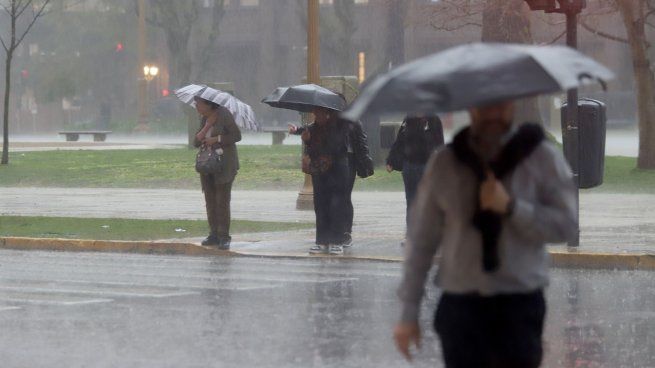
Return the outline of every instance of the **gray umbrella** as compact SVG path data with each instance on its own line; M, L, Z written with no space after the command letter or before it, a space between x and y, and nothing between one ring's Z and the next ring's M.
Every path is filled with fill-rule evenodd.
M564 46L535 46L507 44L474 43L456 47L415 60L378 77L369 84L343 115L349 120L357 120L366 114L380 115L458 111L495 102L557 92L573 88L594 79L603 83L614 76L610 70L575 50Z
M263 99L262 102L276 108L288 109L303 112L311 112L316 106L338 111L342 111L345 107L345 101L337 94L323 87L313 84L306 84L287 87L279 87L271 94Z

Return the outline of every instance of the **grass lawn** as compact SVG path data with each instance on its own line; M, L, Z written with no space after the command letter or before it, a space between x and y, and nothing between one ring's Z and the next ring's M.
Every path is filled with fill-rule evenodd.
M50 238L92 239L103 240L151 240L196 237L206 236L208 232L207 227L207 222L203 220L148 220L126 219L74 218L42 217L0 216L0 236ZM295 230L310 228L314 225L309 223L263 222L239 220L232 220L231 233L244 233Z
M193 168L195 150L181 148L166 150L60 151L38 152L10 152L10 165L0 167L0 186L71 187L162 188L185 189L199 189L199 179ZM298 190L304 180L300 168L300 148L296 146L245 146L239 146L239 152L241 167L235 183L235 189L247 190L266 189ZM605 185L591 191L634 193L655 193L655 171L635 170L636 158L606 157ZM356 190L403 191L402 178L398 172L388 174L383 167L378 167L373 177L357 181Z

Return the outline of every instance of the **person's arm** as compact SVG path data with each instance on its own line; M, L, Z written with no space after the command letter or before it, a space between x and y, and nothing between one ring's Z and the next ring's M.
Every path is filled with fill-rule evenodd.
M430 128L432 135L433 140L435 144L435 147L439 147L445 144L445 140L443 128L443 124L441 120L438 116L436 116L429 121Z
M410 218L417 219L409 224L409 240L406 246L406 256L404 264L404 276L398 291L398 295L403 303L401 317L394 330L394 338L398 349L407 360L411 361L410 345L415 344L419 349L421 345L421 330L418 322L419 318L421 301L424 294L425 282L441 239L445 215L439 205L436 197L437 191L435 187L437 168L437 154L434 154L428 163L428 169L420 182L416 199L410 213Z
M438 189L437 185L439 172L438 165L438 155L434 153L428 163L427 169L419 184L416 198L410 210L410 218L415 220L410 222L408 232L409 237L405 256L403 280L397 294L403 303L401 322L418 322L420 304L424 294L425 281L432 264L435 255L441 240L444 220L444 213L437 199Z
M374 164L369 152L368 142L367 141L367 136L360 122L351 122L351 140L353 143L353 152L357 166L357 174L363 178L368 177L374 174Z
M392 145L386 160L386 164L394 170L400 170L401 169L398 164L404 160L403 155L404 157L405 131L406 124L404 121L397 134L396 139Z
M241 132L234 119L233 115L227 110L223 111L219 117L223 120L224 127L224 131L218 137L218 143L223 146L231 145L241 141L242 137Z
M289 134L294 135L302 135L302 134L306 129L306 127L304 126L297 126L293 124L288 124L289 130Z
M204 136L202 140L198 138L198 134L201 132L205 123L205 119L201 119L200 122L200 126L198 130L194 136L193 145L195 148L199 148L203 143L204 139Z
M563 243L575 236L577 230L575 202L576 189L571 170L560 152L549 143L544 147L538 149L548 150L541 153L540 168L543 176L538 185L538 200L535 202L515 197L509 217L509 222L523 233L527 237L543 243Z

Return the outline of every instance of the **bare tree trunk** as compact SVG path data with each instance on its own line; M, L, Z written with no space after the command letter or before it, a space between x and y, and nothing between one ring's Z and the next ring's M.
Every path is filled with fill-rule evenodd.
M482 42L516 43L531 44L534 42L531 30L530 17L529 11L523 0L487 0L483 13L482 30ZM515 118L518 123L531 122L542 124L541 117L539 112L538 99L536 98L529 98L518 101L516 105L516 114Z
M2 157L0 163L4 165L8 164L8 151L9 139L8 135L9 131L9 107L10 103L11 83L11 64L13 56L13 51L9 50L6 55L5 68L5 84L4 93L3 134L3 144Z
M631 50L633 62L633 72L637 89L638 114L639 122L639 146L637 167L641 169L655 169L655 78L651 68L648 53L649 44L646 35L645 27L644 0L616 0L623 18Z

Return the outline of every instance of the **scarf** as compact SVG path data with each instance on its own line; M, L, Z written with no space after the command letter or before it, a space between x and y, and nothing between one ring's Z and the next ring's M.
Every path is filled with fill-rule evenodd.
M541 144L545 137L543 129L538 124L523 124L516 133L504 146L496 159L487 166L471 148L469 143L470 127L463 130L457 134L450 145L457 159L473 171L477 180L478 193L481 184L486 178L486 167L492 170L498 180L508 177L522 161L531 155L534 150ZM473 225L481 232L483 251L483 268L485 272L492 272L498 269L500 262L498 252L498 242L502 229L503 216L492 211L481 209L478 195L476 209L473 219Z

